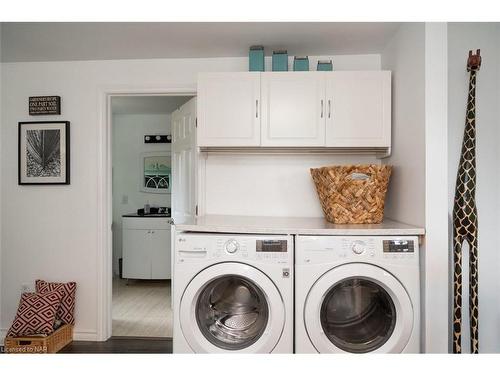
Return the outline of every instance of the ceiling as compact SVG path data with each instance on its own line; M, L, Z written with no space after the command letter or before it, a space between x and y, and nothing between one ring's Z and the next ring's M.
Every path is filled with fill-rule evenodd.
M331 55L367 53L379 53L401 23L335 23L315 22L294 23L288 22L254 23L208 23L2 23L2 62L125 59L225 57L247 56L249 46L257 44L265 45L267 55L274 49L287 49L290 55Z
M115 97L112 97L111 106L113 114L167 114L171 113L189 100L193 96L119 96Z

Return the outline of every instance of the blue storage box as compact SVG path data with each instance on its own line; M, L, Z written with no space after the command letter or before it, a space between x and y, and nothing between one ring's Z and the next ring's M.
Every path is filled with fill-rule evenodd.
M333 71L333 65L332 60L326 60L321 61L320 59L317 64L317 71Z
M280 51L273 51L272 62L272 71L288 71L288 54L286 50L282 50Z
M249 52L249 71L261 71L261 72L265 70L264 65L264 47L262 46L251 46Z
M296 71L309 71L309 60L307 56L303 57L299 57L295 56L293 66L293 70Z

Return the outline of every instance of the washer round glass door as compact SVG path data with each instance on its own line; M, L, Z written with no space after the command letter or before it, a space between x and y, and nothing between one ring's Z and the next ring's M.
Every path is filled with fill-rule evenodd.
M305 319L306 329L313 344L319 352L342 352L357 353L380 352L386 353L393 352L401 352L408 342L412 331L414 316L410 298L401 284L395 277L386 271L374 265L354 263L340 266L326 273L313 285L306 301L305 310Z
M232 262L213 265L202 271L189 283L181 299L180 314L182 331L192 349L196 352L271 352L281 336L284 326L285 317L283 301L279 292L275 285L264 273L253 267L245 264Z

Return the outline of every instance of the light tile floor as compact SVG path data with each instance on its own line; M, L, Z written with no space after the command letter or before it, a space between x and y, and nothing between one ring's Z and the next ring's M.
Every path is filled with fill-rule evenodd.
M128 284L126 280L114 278L113 283L112 315L113 319L112 324L112 336L155 337L172 337L171 281L130 280Z

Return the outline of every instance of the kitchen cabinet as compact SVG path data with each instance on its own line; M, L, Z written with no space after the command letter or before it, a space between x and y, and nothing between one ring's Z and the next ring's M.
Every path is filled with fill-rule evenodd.
M122 245L123 261L123 277L130 279L171 279L171 240L170 219L161 217L122 217L123 237Z
M314 148L351 149L369 148L376 149L391 149L391 71L350 71L316 72L289 72L205 73L200 75L198 86L198 146L203 148L218 147L271 147L275 148L306 147Z
M391 143L391 71L340 71L338 72L325 73L326 81L326 147L390 147Z
M204 73L199 75L198 84L198 146L204 147L217 146L221 147L260 146L260 124L261 120L260 107L260 72L242 72L240 73Z
M273 147L280 146L292 147L325 146L325 76L323 72L270 72L261 74L262 92L262 122L261 145Z

